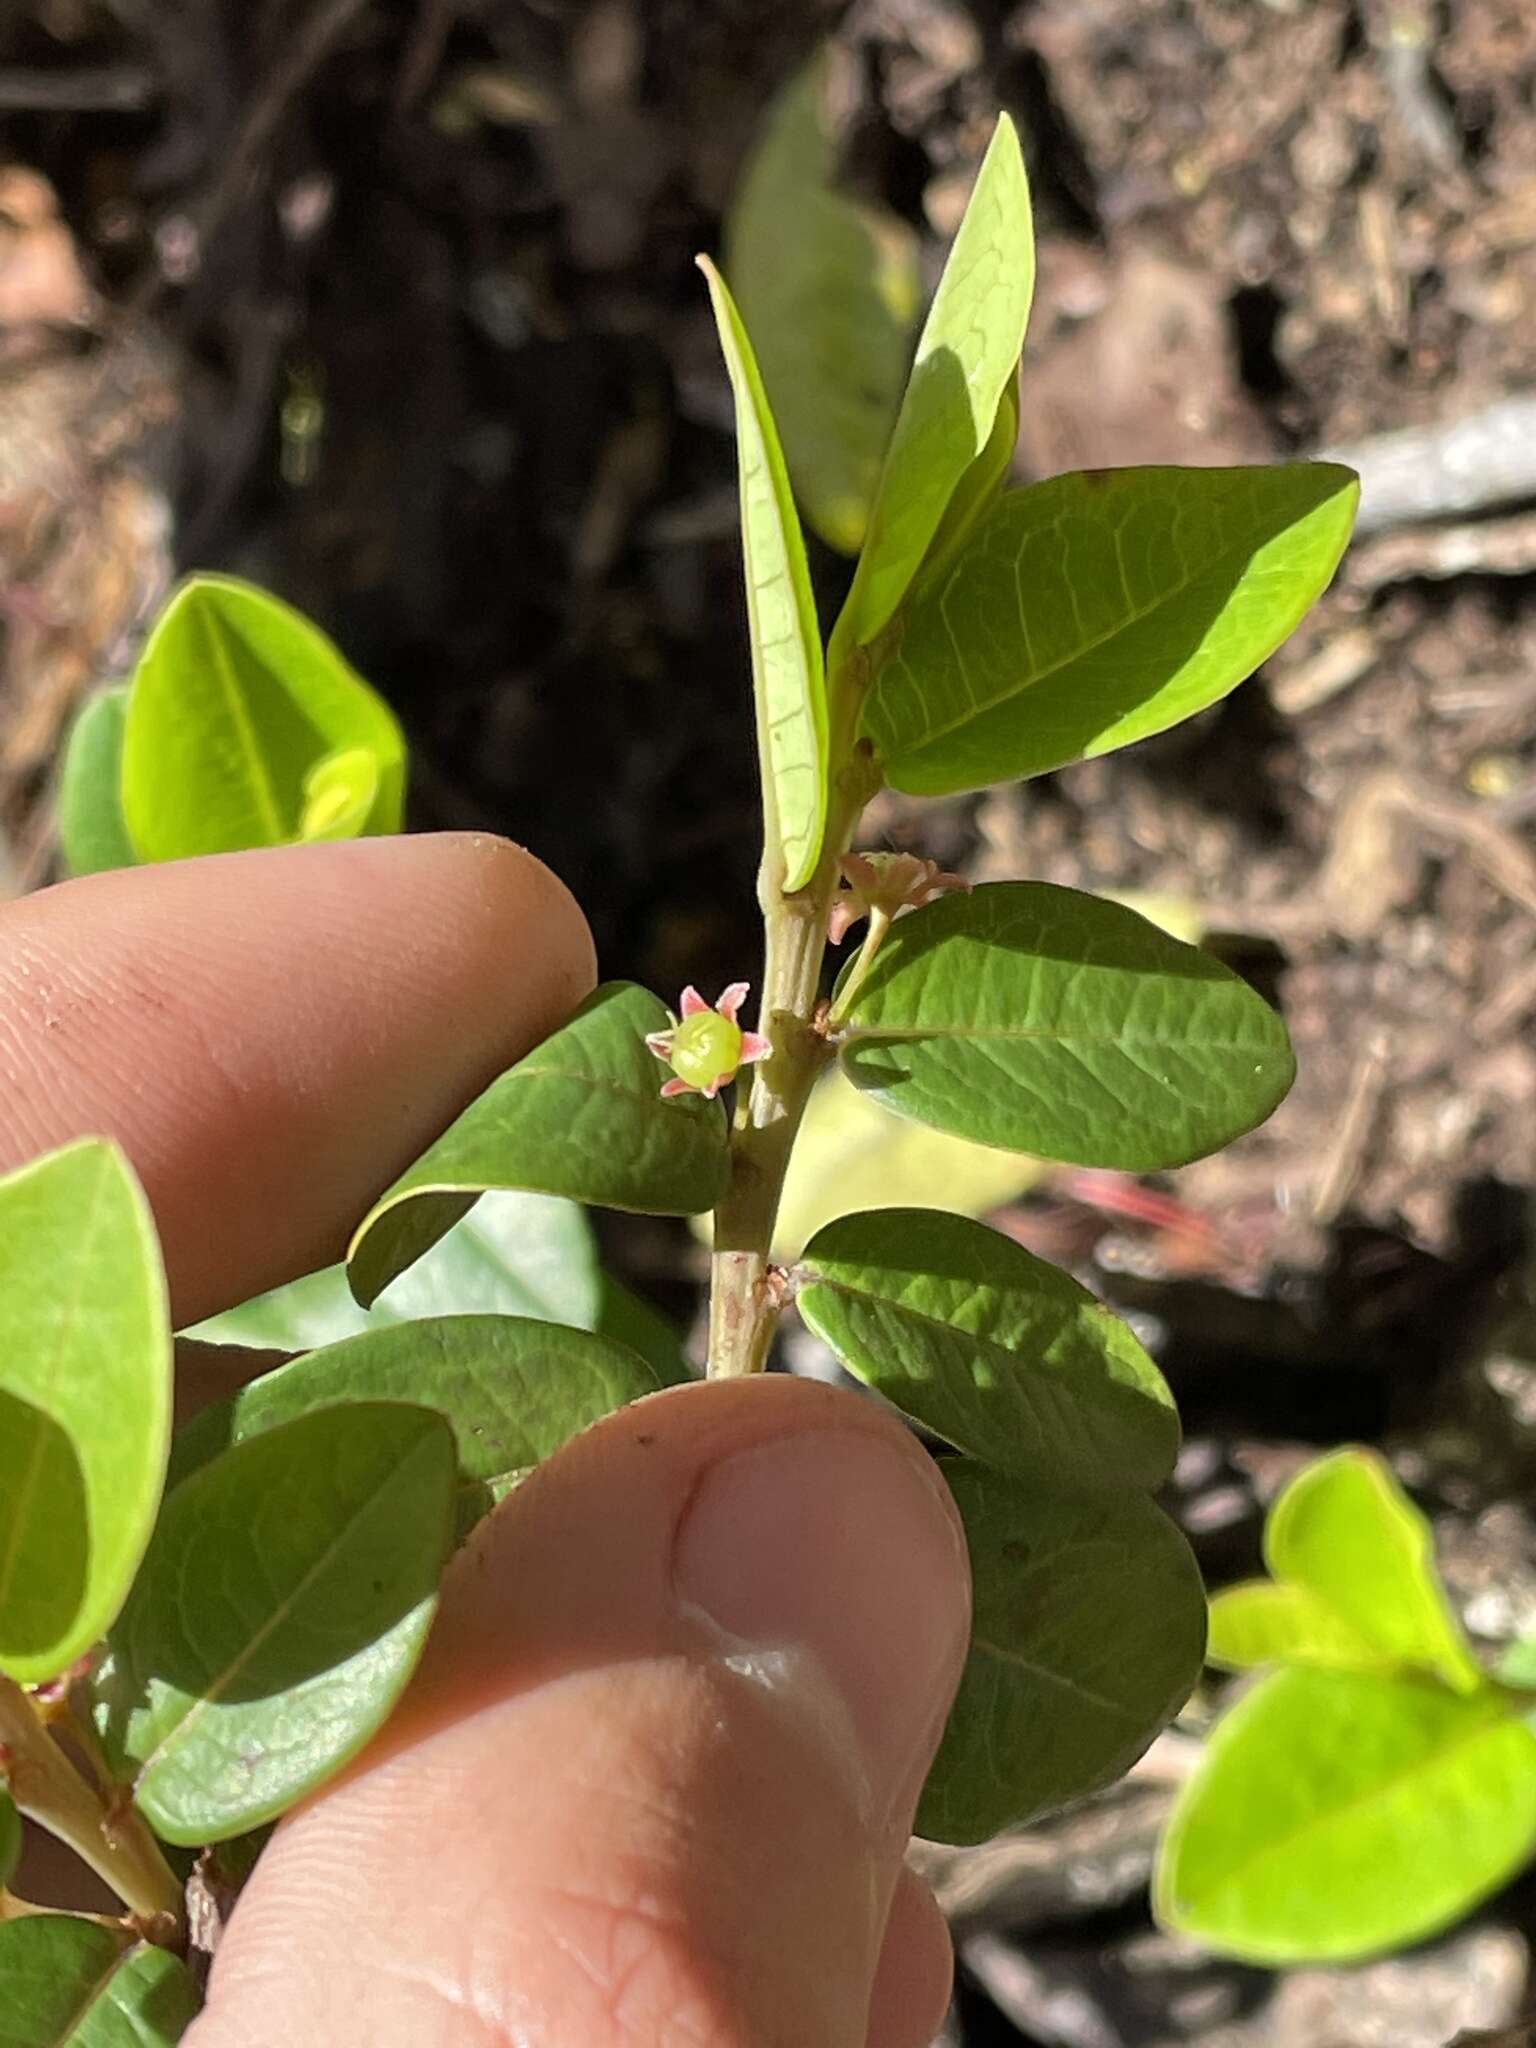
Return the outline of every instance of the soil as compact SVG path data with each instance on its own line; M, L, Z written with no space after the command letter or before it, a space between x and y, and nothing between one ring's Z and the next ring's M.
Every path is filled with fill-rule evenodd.
M744 147L772 90L825 33L854 55L848 174L919 228L930 274L998 104L1019 118L1036 194L1041 275L1023 389L1020 476L1097 463L1252 460L1345 447L1409 425L1440 433L1536 386L1536 11L1524 0L795 0L206 0L174 9L121 0L5 0L0 9L1 161L0 278L0 817L16 887L50 873L46 787L59 731L83 689L130 657L137 629L178 565L229 566L314 612L400 708L415 752L413 824L505 830L550 860L588 906L607 970L667 989L734 979L751 944L754 796L727 393L692 255L714 246ZM1090 1275L1155 1337L1191 1430L1180 1502L1214 1578L1250 1566L1260 1505L1305 1443L1384 1441L1463 1547L1468 1587L1532 1583L1536 1540L1517 1503L1534 1475L1531 1322L1520 1320L1536 1103L1536 515L1516 498L1467 519L1448 481L1444 513L1361 541L1334 590L1262 678L1180 733L1037 783L936 807L882 799L877 832L984 878L1024 874L1160 898L1276 996L1291 1023L1302 1078L1263 1133L1156 1185L1064 1174L1000 1221ZM967 1976L965 2042L1239 2039L1175 2020L1178 1970L1091 2032L1042 1990L1003 2009ZM691 1290L683 1236L641 1225L614 1235L614 1256L681 1313ZM1146 1933L1134 1904L1072 1935L1080 1954L1123 1953ZM1525 1997L1523 1947L1502 1993L1451 2023L1500 2026ZM818 550L818 592L835 605L847 565Z

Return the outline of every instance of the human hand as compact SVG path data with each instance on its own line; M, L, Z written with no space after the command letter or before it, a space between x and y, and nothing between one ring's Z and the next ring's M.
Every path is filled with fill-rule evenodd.
M933 1901L900 1865L915 1803L960 1671L968 1621L964 1545L944 1487L910 1437L870 1404L818 1384L772 1379L673 1390L604 1420L547 1463L479 1529L448 1572L436 1628L419 1674L379 1743L278 1829L235 1913L187 2047L552 2048L926 2048L947 2001L950 1950ZM536 861L500 841L454 835L318 845L103 875L20 901L0 912L0 1170L86 1131L116 1136L142 1175L161 1228L177 1321L185 1323L338 1256L349 1223L469 1098L565 1017L593 981L591 943L571 898Z

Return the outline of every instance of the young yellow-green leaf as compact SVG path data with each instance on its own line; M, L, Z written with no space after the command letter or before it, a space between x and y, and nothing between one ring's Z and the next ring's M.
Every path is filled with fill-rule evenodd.
M1021 417L1017 371L1005 384L990 438L961 479L945 511L913 584L914 593L921 590L930 578L941 576L964 545L981 516L993 505L1006 483L1017 447Z
M994 1469L1050 1485L1087 1489L1159 1486L1173 1469L1180 1437L1176 1409L1160 1372L1124 1322L1069 1276L980 1222L910 1207L849 1216L821 1231L805 1250L797 1307L852 1372L933 1433Z
M132 866L139 860L128 834L122 807L122 759L128 695L126 685L99 690L88 699L72 725L64 749L57 796L58 833L64 860L72 875L81 875Z
M1391 1671L1399 1662L1355 1628L1322 1598L1304 1586L1257 1579L1223 1589L1210 1600L1208 1662L1239 1671L1275 1663L1357 1671Z
M605 1292L591 1225L580 1205L561 1198L513 1191L489 1193L366 1309L353 1298L344 1264L322 1269L200 1323L183 1334L202 1342L292 1352L309 1350L369 1331L437 1316L482 1314L530 1317L592 1331L601 1325Z
M564 1027L493 1083L376 1203L354 1237L348 1260L352 1289L365 1306L465 1214L480 1194L494 1188L524 1189L641 1213L688 1215L712 1208L722 1195L730 1166L721 1103L696 1094L664 1101L659 1093L667 1071L645 1045L645 1035L667 1029L668 1015L658 999L636 984L612 983L601 986Z
M1304 1587L1384 1657L1402 1668L1429 1671L1459 1691L1473 1691L1483 1683L1483 1674L1452 1612L1435 1568L1432 1530L1380 1457L1365 1449L1347 1447L1309 1464L1277 1497L1265 1525L1265 1561L1277 1582Z
M138 1942L128 1946L114 1929L62 1912L25 1917L0 1925L0 2048L169 2048L180 2039L200 2008L197 1990L183 1964L165 1949Z
M1227 694L1283 642L1330 581L1349 536L1360 489L1354 473L1332 464L1301 464L1227 469L1150 468L1074 473L1007 493L994 503L946 569L926 581L904 617L900 639L869 690L861 720L890 785L930 796L1031 776L1121 747L1178 723Z
M1129 1487L1123 1494L1076 1497L1017 1482L964 1460L943 1466L965 1524L974 1584L972 1644L955 1702L918 1810L916 1832L931 1839L970 1844L1080 1797L1127 1770L1183 1703L1198 1677L1204 1641L1205 1603L1194 1558L1180 1533L1145 1494Z
M900 217L844 197L834 186L835 151L826 116L827 59L824 50L792 78L774 102L744 169L725 225L727 274L755 348L795 491L809 524L828 545L844 553L855 553L862 541L908 368L921 291L916 237Z
M123 798L128 831L142 859L159 860L296 841L303 829L310 772L336 753L362 750L376 763L377 789L362 829L373 833L398 830L403 806L405 750L398 724L385 702L352 670L334 644L307 618L271 595L231 577L198 574L179 586L153 627L133 677L124 739Z
M1135 912L1082 893L1042 883L998 883L945 897L899 920L850 1006L841 1040L841 1063L852 1081L893 1110L972 1140L1061 1160L1142 1171L1171 1167L1215 1150L1266 1118L1292 1082L1294 1063L1281 1019L1242 981L1209 955L1172 938Z
M306 774L303 786L303 804L298 837L305 842L348 838L364 834L378 799L380 776L378 757L366 746L339 750L322 758Z
M25 1684L43 1681L66 1669L106 1632L124 1600L149 1539L162 1489L170 1430L172 1351L164 1279L153 1221L139 1185L121 1152L104 1140L87 1138L0 1179L0 1670Z
M993 436L1000 400L1019 363L1033 293L1034 245L1028 185L1015 127L1006 114L1000 116L923 329L889 448L858 567L835 637L835 646L867 644L886 626L916 575L956 490Z
M174 1439L169 1484L176 1485L225 1449L302 1415L341 1402L412 1402L439 1412L452 1430L457 1464L456 1526L463 1532L528 1472L589 1423L661 1387L662 1378L642 1357L618 1343L585 1331L513 1316L457 1314L379 1328L318 1350L251 1382L230 1400L204 1411Z
M1463 1695L1423 1680L1294 1668L1260 1682L1218 1725L1201 1766L1181 1794L1161 1846L1154 1901L1162 1923L1220 1950L1266 1965L1345 1962L1418 1939L1452 1922L1516 1871L1536 1849L1536 1738L1494 1689Z
M164 1840L191 1845L224 1839L270 1820L349 1761L387 1717L417 1661L436 1605L438 1577L452 1540L457 1471L453 1436L443 1417L421 1406L348 1402L306 1413L234 1445L186 1479L167 1500L142 1570L110 1640L110 1656L96 1680L98 1730L114 1763L132 1766L135 1802Z
M822 647L801 533L778 435L745 328L723 280L708 259L701 256L735 403L743 555L764 805L766 871L785 892L804 887L819 863L828 801L828 730Z

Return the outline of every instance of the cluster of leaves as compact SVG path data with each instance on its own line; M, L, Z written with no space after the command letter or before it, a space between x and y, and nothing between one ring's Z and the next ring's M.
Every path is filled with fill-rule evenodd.
M1221 963L1121 905L1037 882L995 883L878 921L826 1004L819 1001L820 936L862 805L882 782L913 793L959 792L1121 746L1214 703L1269 654L1328 580L1348 536L1356 482L1332 466L1106 472L1007 488L1034 263L1028 191L1014 129L998 126L932 305L873 480L826 487L834 525L857 493L863 542L843 611L822 639L784 450L750 338L722 277L705 265L737 411L743 539L766 821L762 889L772 989L750 1111L697 1093L664 1100L655 1052L669 1014L644 987L611 982L476 1100L362 1219L346 1266L245 1306L203 1334L302 1351L169 1442L171 1348L158 1250L132 1172L109 1144L87 1140L0 1183L0 1673L23 1687L56 1678L105 1637L82 1695L101 1772L164 1843L201 1847L255 1830L348 1761L391 1711L430 1627L439 1574L457 1539L530 1468L589 1421L680 1376L675 1344L597 1272L577 1203L681 1217L716 1209L730 1249L744 1150L778 1118L789 1137L813 1072L835 1059L845 1087L954 1144L1144 1172L1216 1149L1269 1114L1293 1067L1280 1019ZM1190 1550L1153 1500L1179 1444L1172 1396L1135 1336L1071 1279L968 1216L884 1206L817 1227L792 1273L801 1313L849 1369L935 1438L969 1538L976 1593L973 1648L919 1815L926 1834L970 1842L1078 1796L1127 1766L1186 1697L1201 1666L1206 1614ZM242 584L197 578L172 600L126 693L100 699L70 751L61 807L78 867L389 827L397 820L404 763L389 716L313 627ZM836 244L852 217L828 204L802 225ZM0 1926L0 1985L34 1967ZM773 1204L745 1248L767 1262ZM793 990L774 962L801 961Z
M1209 1660L1234 1670L1271 1668L1218 1726L1201 1767L1182 1794L1161 1848L1155 1896L1162 1920L1228 1952L1273 1965L1306 1960L1343 1961L1422 1938L1457 1918L1536 1855L1536 1642L1513 1645L1492 1678L1484 1673L1462 1633L1436 1573L1430 1529L1379 1457L1347 1448L1307 1466L1273 1503L1264 1534L1269 1578L1225 1589L1211 1603Z

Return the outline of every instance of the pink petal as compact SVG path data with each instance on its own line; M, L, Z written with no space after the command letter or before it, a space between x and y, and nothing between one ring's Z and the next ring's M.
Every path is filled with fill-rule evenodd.
M679 1077L675 1077L662 1085L660 1092L662 1098L672 1098L695 1091L691 1084Z
M853 924L868 913L856 895L848 894L835 899L828 915L828 937L831 944L840 945Z
M723 1079L729 1077L718 1077L699 1090L707 1100L715 1100Z
M842 856L840 862L842 873L853 888L867 892L879 886L879 876L876 865L860 854L849 852Z
M704 1011L710 1007L692 984L683 989L680 1001L681 1017L686 1018Z
M670 1031L646 1034L645 1043L655 1056L665 1061L670 1060L673 1048L674 1034Z
M772 1049L770 1039L762 1034L748 1032L744 1033L740 1058L741 1064L752 1063L768 1056Z
M715 1007L719 1013L731 1022L735 1022L740 1005L749 992L750 984L746 982L738 982L730 985L723 991Z

